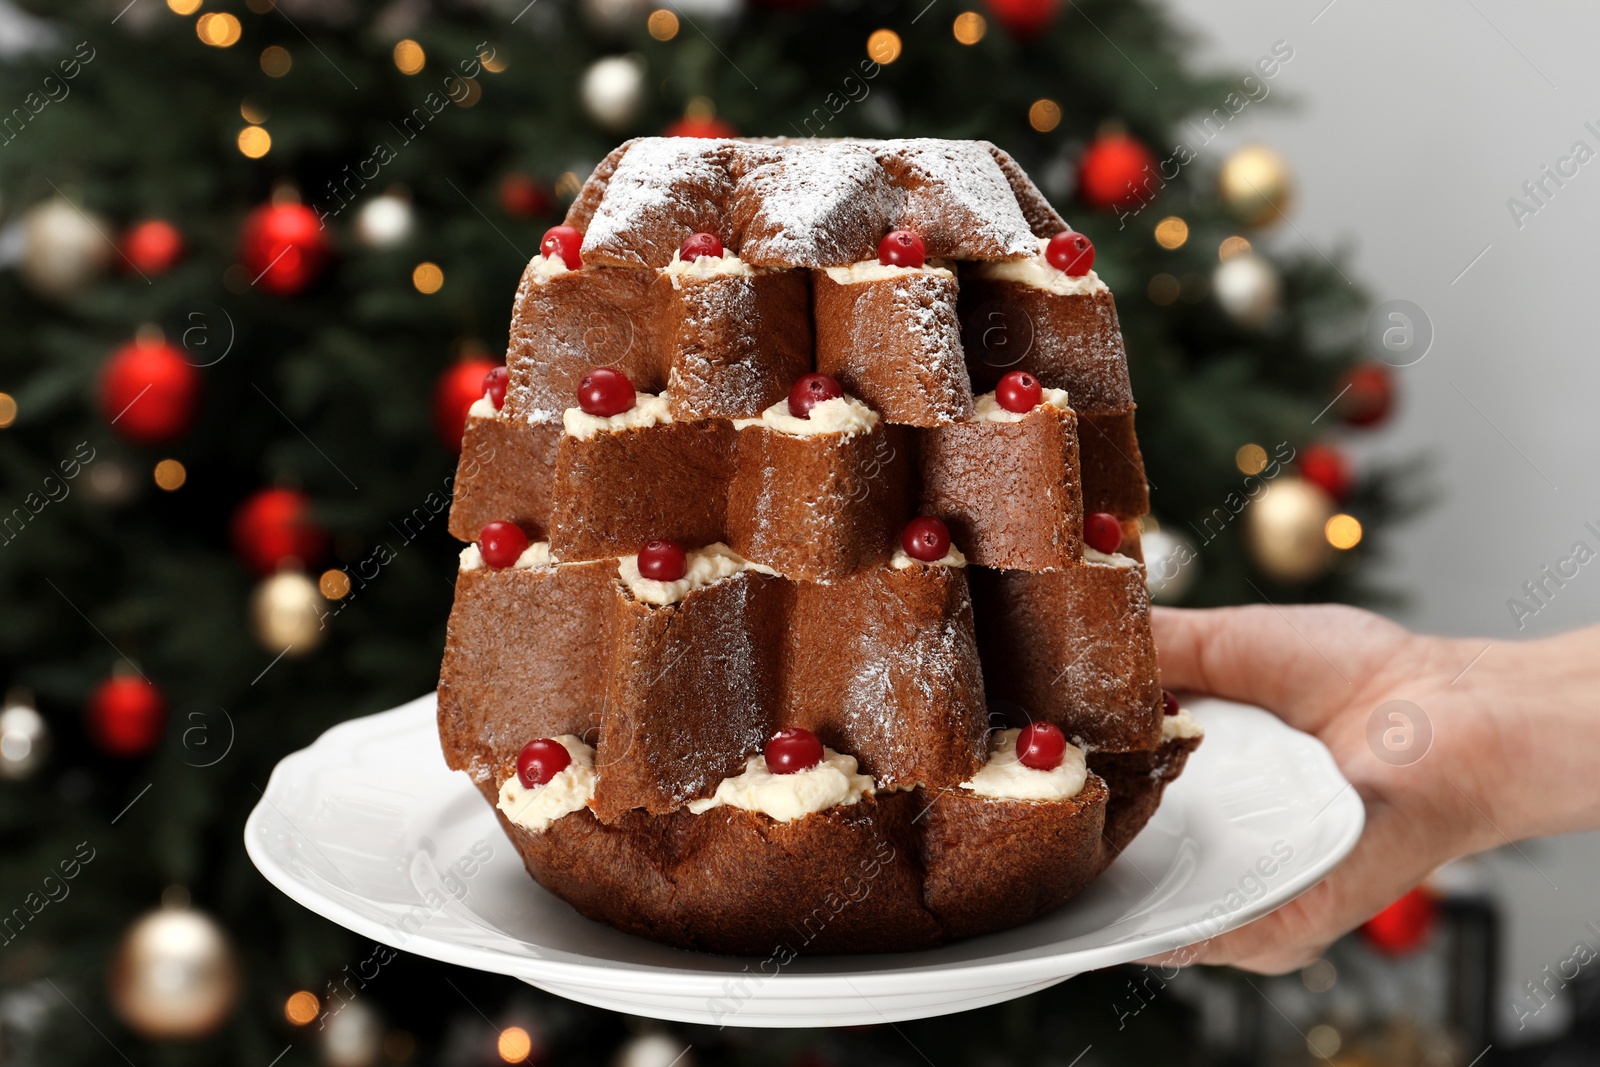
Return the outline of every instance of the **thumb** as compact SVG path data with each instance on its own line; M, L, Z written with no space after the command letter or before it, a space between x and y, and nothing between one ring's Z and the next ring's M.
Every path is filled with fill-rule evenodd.
M1176 691L1192 691L1265 707L1301 730L1315 731L1331 707L1346 700L1369 675L1376 661L1392 653L1396 636L1404 636L1404 630L1368 612L1335 605L1284 607L1256 605L1206 610L1153 608L1152 621L1163 687Z

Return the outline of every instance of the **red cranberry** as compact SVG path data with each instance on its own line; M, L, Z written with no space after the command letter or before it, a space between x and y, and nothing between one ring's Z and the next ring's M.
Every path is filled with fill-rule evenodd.
M1088 274L1093 266L1095 254L1092 242L1083 234L1068 230L1057 233L1048 241L1045 254L1047 261L1054 267L1070 276L1076 277Z
M1059 767L1063 760L1066 748L1066 740L1061 730L1053 724L1045 722L1034 722L1023 727L1018 735L1016 745L1017 758L1024 766L1038 770L1048 771Z
M949 551L951 542L950 534L945 524L937 518L929 516L921 516L910 521L903 530L901 541L903 550L914 559L926 562L934 562L943 558Z
M1084 521L1084 542L1095 550L1108 555L1118 552L1122 542L1122 527L1116 516L1102 511L1086 515Z
M1177 715L1180 709L1179 703L1174 694L1167 690L1163 689L1162 694L1163 711L1165 716L1172 716Z
M497 410L503 408L508 382L508 369L503 365L494 368L486 374L483 383L483 389Z
M585 413L600 417L609 417L631 410L637 401L634 387L624 374L609 368L596 368L588 371L581 379L578 390L579 405Z
M995 392L997 403L1006 410L1015 413L1025 413L1030 411L1042 401L1042 385L1036 377L1025 371L1012 371L1003 376L997 385Z
M912 268L922 268L925 264L926 258L924 242L916 232L909 230L897 230L889 233L881 240L878 250L879 262L884 265Z
M799 728L782 729L766 743L764 754L769 770L775 774L790 774L817 766L824 758L824 749L820 740L810 731Z
M581 268L580 250L583 236L574 227L559 225L550 228L545 234L540 245L541 253L548 259L559 256L570 271Z
M479 540L479 551L486 563L497 569L513 566L528 546L529 541L525 533L514 523L503 521L494 521L483 527Z
M651 540L640 549L637 558L637 566L642 577L656 581L673 582L683 578L687 570L686 552L677 542L669 540Z
M839 398L845 395L839 382L827 374L814 373L803 376L797 380L791 389L788 400L789 413L796 418L809 419L812 408L824 401Z
M558 741L548 738L541 738L528 742L521 751L517 761L517 773L523 785L529 789L546 784L557 774L571 764L572 758L567 748Z
M719 238L709 233L696 233L684 241L680 247L679 254L680 261L690 263L704 256L721 259L724 255L724 248Z

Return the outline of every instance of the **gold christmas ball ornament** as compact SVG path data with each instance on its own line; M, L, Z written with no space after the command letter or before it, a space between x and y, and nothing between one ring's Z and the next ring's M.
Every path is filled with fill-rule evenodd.
M49 732L46 722L25 694L15 693L7 695L5 708L0 711L0 778L11 780L22 780L30 777L45 762L49 749Z
M209 916L186 906L163 907L141 917L126 931L108 971L108 992L115 1012L128 1027L149 1040L194 1040L212 1033L227 1020L235 1004L240 984L238 962L226 932Z
M252 633L263 647L274 653L288 651L289 655L303 654L319 646L326 634L321 618L327 603L313 579L298 571L284 571L262 581L252 595L249 612Z
M1288 164L1277 152L1263 144L1251 144L1237 149L1224 162L1218 174L1218 195L1227 211L1246 226L1261 227L1275 222L1290 210L1294 195L1293 178Z
M1269 260L1254 253L1243 253L1234 255L1219 263L1212 276L1212 291L1227 315L1237 324L1251 328L1260 328L1270 321L1281 307L1282 287L1278 272Z
M40 294L58 298L67 297L78 291L109 265L115 250L105 235L111 232L108 223L85 212L64 197L59 196L32 206L23 217L20 273L27 284Z
M1267 576L1287 584L1303 584L1323 575L1331 565L1335 553L1325 534L1326 523L1337 513L1337 503L1324 489L1298 476L1282 475L1268 484L1266 491L1247 506L1244 513L1244 529L1246 546L1252 562Z

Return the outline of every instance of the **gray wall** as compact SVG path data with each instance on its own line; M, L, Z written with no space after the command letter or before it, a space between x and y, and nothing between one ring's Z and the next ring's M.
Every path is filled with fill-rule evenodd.
M1404 405L1388 429L1354 438L1358 457L1430 453L1441 498L1425 517L1396 533L1381 575L1409 601L1395 616L1420 629L1507 639L1520 633L1506 603L1582 540L1599 553L1600 527L1600 362L1594 337L1600 298L1600 131L1600 74L1591 52L1600 35L1600 6L1572 2L1517 5L1506 0L1418 0L1401 4L1364 0L1173 0L1171 8L1198 36L1203 62L1247 64L1281 38L1294 46L1296 57L1271 84L1275 98L1297 98L1295 110L1248 108L1224 141L1205 149L1215 160L1228 144L1258 137L1281 150L1297 171L1300 197L1292 222L1268 242L1351 248L1356 275L1381 300L1404 298L1423 306L1436 329L1433 349L1422 362L1399 372ZM1492 854L1483 865L1509 911L1503 1006L1546 965L1560 961L1600 913L1600 835L1579 835ZM1551 595L1520 634L1542 634L1600 621L1600 558ZM1597 154L1518 227L1506 203L1547 164L1553 168L1581 139ZM1560 1021L1560 1003L1534 1020L1541 1025Z

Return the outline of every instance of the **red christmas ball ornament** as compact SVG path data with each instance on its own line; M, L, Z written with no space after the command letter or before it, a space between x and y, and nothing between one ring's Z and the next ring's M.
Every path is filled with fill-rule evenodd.
M1353 368L1342 377L1339 384L1338 406L1340 417L1347 425L1364 428L1375 426L1385 421L1391 413L1396 399L1394 377L1390 369L1382 363L1370 363Z
M701 257L723 258L725 252L723 244L718 237L709 233L696 233L685 240L679 248L679 261L692 263Z
M655 581L674 582L683 578L687 571L687 555L682 546L672 540L652 540L641 547L637 556L637 566L642 577Z
M840 383L829 375L818 373L810 373L799 378L792 387L788 399L788 409L791 416L802 419L809 419L811 410L817 405L828 400L840 398L845 395Z
M925 562L935 562L943 558L950 551L951 539L948 529L942 521L933 516L921 516L909 521L903 531L901 541L902 548L909 557Z
M580 252L583 235L574 227L559 224L547 230L541 242L541 254L548 259L559 255L568 270L578 270L582 265Z
M525 174L512 173L504 176L498 185L498 200L503 211L512 217L525 218L548 214L554 209L555 201L549 190Z
M728 138L737 136L737 130L726 122L714 117L684 117L668 125L663 131L663 136L672 137Z
M598 417L611 417L631 410L636 402L637 394L629 379L621 372L608 368L595 368L585 373L579 384L578 393L579 406L587 414Z
M1061 7L1061 0L987 0L987 7L993 18L1006 28L1013 36L1024 39L1036 36L1041 33L1053 23Z
M485 525L480 532L479 551L485 562L492 568L503 569L514 565L529 545L528 537L516 524L505 521L494 521Z
M1016 741L1017 758L1024 766L1037 770L1050 771L1060 766L1065 756L1066 740L1061 730L1053 724L1046 722L1033 722L1021 728Z
M1368 920L1361 927L1362 933L1375 948L1390 955L1402 955L1418 947L1426 940L1434 925L1436 908L1433 898L1419 887L1411 890Z
M86 708L88 732L96 745L109 754L121 757L134 757L146 754L159 742L165 725L166 707L161 692L143 677L113 677L101 683L91 695Z
M1307 480L1321 487L1336 500L1342 502L1348 498L1354 486L1354 475L1348 460L1342 452L1332 446L1323 444L1313 444L1300 451L1297 461L1300 475Z
M922 268L926 262L925 245L919 234L910 230L897 230L889 233L882 239L878 248L878 258L881 265L913 268Z
M517 762L517 774L523 786L531 789L546 784L573 762L568 749L556 739L540 738L527 743L519 754Z
M1056 233L1048 242L1045 253L1047 262L1070 277L1079 277L1087 275L1093 267L1095 252L1092 242L1083 234L1069 230Z
M495 367L488 372L483 379L483 395L487 396L497 411L503 409L509 378L508 369L503 365Z
M438 439L448 448L459 453L470 407L487 392L486 377L500 365L485 358L478 357L465 359L446 369L436 382L433 400L433 420Z
M1180 704L1176 697L1171 691L1163 689L1162 696L1163 712L1164 716L1176 716L1180 710Z
M824 747L816 735L806 729L791 728L778 731L765 745L764 756L770 771L775 774L790 774L809 769L820 764L824 757Z
M279 296L294 296L309 287L321 273L331 255L332 247L315 211L300 203L269 203L253 210L246 218L240 234L240 257L255 286Z
M1124 133L1102 135L1088 147L1079 163L1079 196L1085 203L1098 210L1109 210L1133 206L1153 197L1157 184L1150 179L1156 175L1157 160L1143 143Z
M181 234L170 222L158 219L150 219L132 225L124 234L120 245L122 253L136 270L146 275L161 275L171 269L183 255L185 243Z
M179 349L161 340L135 340L116 349L102 367L99 385L99 398L102 415L121 436L138 443L152 444L170 440L185 431L193 420L200 391L200 374Z
M1010 412L1019 414L1029 412L1042 401L1042 385L1034 375L1025 371L1011 371L1004 375L997 384L995 392L996 400L1000 407Z
M1120 550L1123 534L1121 524L1115 515L1103 512L1096 512L1085 515L1083 534L1085 542L1089 547L1107 555L1114 554Z
M311 520L309 500L298 491L284 487L260 490L243 502L234 513L231 525L233 547L241 560L258 574L269 575L290 559L311 567L324 553L327 539L325 532Z

